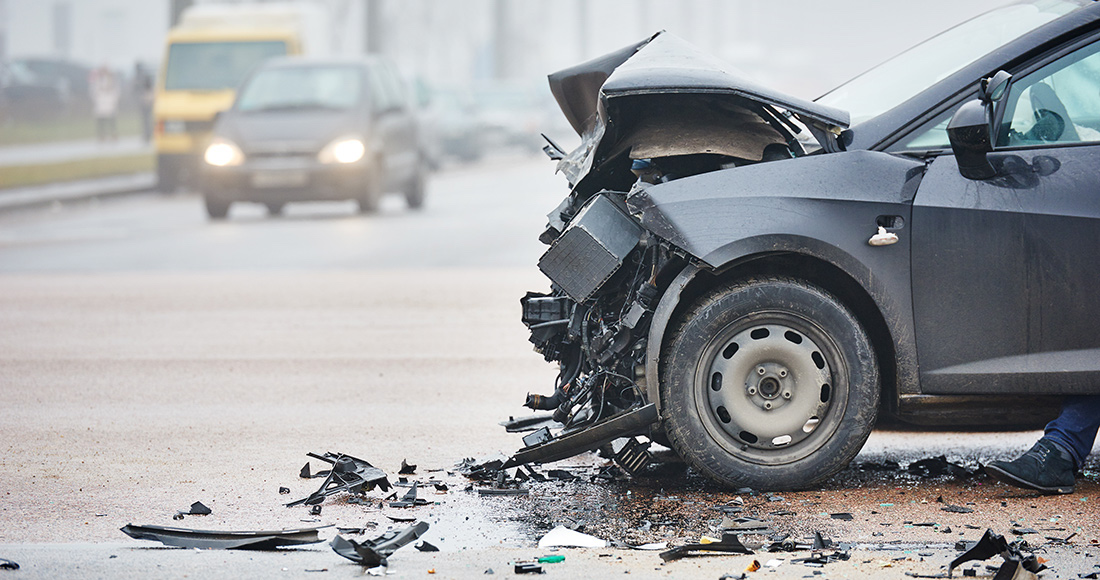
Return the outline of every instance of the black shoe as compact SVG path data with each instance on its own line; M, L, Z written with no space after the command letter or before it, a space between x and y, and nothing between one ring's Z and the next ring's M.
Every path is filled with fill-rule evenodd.
M1010 485L1036 490L1048 494L1066 494L1073 493L1075 488L1075 475L1074 462L1069 453L1056 444L1046 439L1040 439L1030 450L1012 462L994 461L985 467L985 471L994 478Z

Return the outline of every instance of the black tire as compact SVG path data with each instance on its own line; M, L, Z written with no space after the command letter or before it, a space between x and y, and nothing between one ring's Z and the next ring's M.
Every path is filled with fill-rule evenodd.
M170 159L163 156L158 156L156 173L157 179L157 183L156 187L157 191L164 193L173 193L181 186L180 171L179 165Z
M425 200L426 194L427 168L425 163L420 162L406 187L405 196L408 207L414 210L422 208Z
M204 202L207 214L211 219L215 220L226 219L231 202L214 198L208 195L204 196Z
M875 423L880 395L876 360L867 334L852 313L831 294L815 286L790 278L757 278L722 286L703 296L679 318L664 350L661 390L663 424L672 447L697 471L731 488L746 486L763 490L801 489L814 485L842 470L862 448Z
M377 212L382 194L382 187L385 182L380 163L376 161L372 164L367 172L359 195L356 199L360 213L366 214Z

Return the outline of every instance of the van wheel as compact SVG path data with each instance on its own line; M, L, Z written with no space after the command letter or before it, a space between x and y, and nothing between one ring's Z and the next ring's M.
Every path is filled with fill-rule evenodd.
M874 425L880 397L877 364L868 336L852 313L827 291L799 280L786 278L756 278L720 287L699 299L679 320L665 349L661 392L665 429L672 447L694 468L726 486L773 490L806 488L818 483L843 469L861 449Z
M203 197L207 214L211 219L218 220L226 218L231 202L226 201L213 198L208 195Z

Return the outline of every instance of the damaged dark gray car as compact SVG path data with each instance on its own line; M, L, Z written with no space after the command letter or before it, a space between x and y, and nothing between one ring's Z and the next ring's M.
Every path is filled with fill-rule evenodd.
M1095 330L1100 292L1100 6L1092 2L1037 0L996 9L935 37L811 103L770 90L669 34L660 33L633 46L549 76L551 89L583 144L570 154L552 144L547 149L571 184L571 193L550 215L539 266L552 283L550 292L523 297L523 317L537 351L561 367L552 395L528 395L527 407L551 411L559 429L541 428L506 465L555 461L627 436L644 435L675 450L695 469L724 485L772 489L816 485L850 463L881 416L916 424L981 425L1032 423L1056 413L1060 395L1100 393L1100 334Z

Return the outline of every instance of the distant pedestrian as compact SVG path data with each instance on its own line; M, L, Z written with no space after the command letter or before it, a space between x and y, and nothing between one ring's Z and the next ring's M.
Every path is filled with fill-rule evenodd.
M152 138L152 110L154 98L154 81L152 76L142 63L136 62L134 70L133 89L141 118L143 142L149 143Z
M117 117L121 93L118 79L114 72L104 64L91 72L89 83L89 89L93 103L93 110L96 121L96 128L98 141L117 140Z

